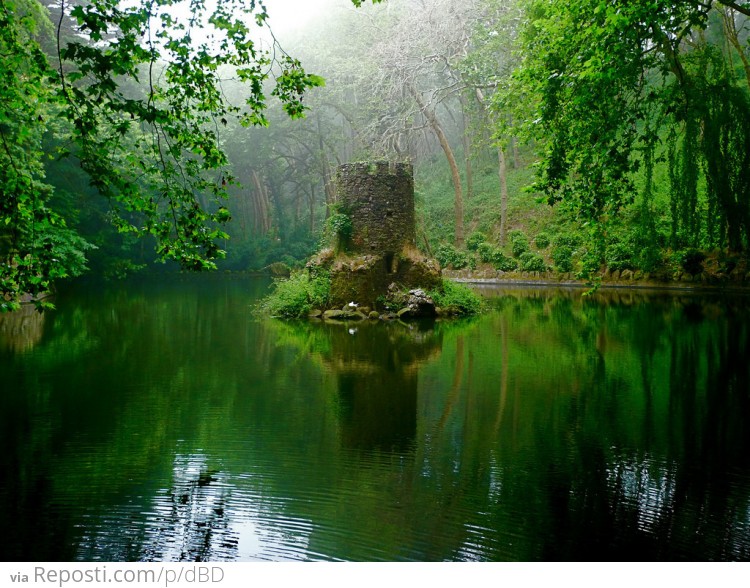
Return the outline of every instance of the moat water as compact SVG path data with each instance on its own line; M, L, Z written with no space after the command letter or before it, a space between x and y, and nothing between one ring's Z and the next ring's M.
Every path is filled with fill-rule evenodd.
M257 319L250 306L267 291L268 281L213 279L76 290L59 297L55 313L0 318L0 440L0 548L6 561L450 560L748 560L750 549L750 298L738 295L604 291L585 299L580 290L483 288L490 310L480 317L463 321L408 324L328 324Z

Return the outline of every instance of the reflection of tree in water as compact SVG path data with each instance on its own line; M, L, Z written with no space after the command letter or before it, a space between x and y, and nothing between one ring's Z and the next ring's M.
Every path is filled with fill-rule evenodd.
M227 506L230 488L222 472L209 469L202 455L176 455L172 487L161 497L157 498L156 510L147 530L142 554L138 559L146 561L223 561L237 559L238 537L230 528Z
M30 350L41 341L44 329L45 315L37 311L32 304L24 304L20 309L9 313L0 313L0 351L8 350L15 353L19 353Z
M539 487L544 491L534 517L542 545L534 557L549 560L739 560L750 558L750 498L744 481L750 470L750 432L742 415L750 414L748 316L746 304L709 297L685 296L652 297L648 304L638 305L625 296L593 301L587 309L582 305L557 306L570 314L563 324L579 323L571 338L570 352L595 347L596 355L582 354L559 360L578 374L577 393L566 399L564 393L555 400L556 420L534 425L538 431L548 430L556 435L534 433L534 462L540 470L519 475L514 485ZM517 406L528 422L538 421L528 403ZM551 339L566 331L548 328L545 335Z
M229 487L222 472L209 469L204 455L177 455L174 462L171 488L160 491L148 504L138 501L117 505L110 515L103 515L96 525L89 525L78 543L76 560L135 561L228 561L237 559L238 537L229 529L230 521L225 508L230 498Z
M439 323L425 330L394 324L243 323L228 311L184 301L149 315L150 303L86 316L88 339L74 346L74 314L50 320L44 343L36 348L37 362L8 373L9 392L2 402L6 418L0 435L13 450L1 460L10 475L0 482L0 528L14 530L8 533L6 555L21 554L34 543L38 557L92 560L286 559L418 560L735 559L750 559L750 426L747 304L686 295L643 298L638 292L581 301L580 295L528 290L493 300L496 310L469 323ZM130 395L120 388L121 375L136 366L149 373L160 364L159 379ZM51 387L46 363L50 344L71 351L57 376L66 386ZM28 431L34 414L43 414L50 424ZM93 356L84 369L74 369L88 353Z

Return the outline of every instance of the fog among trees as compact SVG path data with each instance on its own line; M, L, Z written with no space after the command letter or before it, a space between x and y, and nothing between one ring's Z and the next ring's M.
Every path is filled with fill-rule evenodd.
M698 256L721 251L720 262L735 266L750 245L750 59L748 2L633 2L623 5L597 1L442 0L330 1L304 26L279 26L278 38L262 3L221 2L214 9L197 0L179 3L157 0L138 2L1 0L0 66L5 73L0 86L0 248L5 259L0 276L6 309L15 307L21 293L38 294L62 279L90 273L114 279L144 269L177 269L261 270L276 262L298 267L320 244L337 196L331 182L336 166L349 161L383 159L412 162L417 177L418 243L449 268L514 262L513 243L530 242L543 268L588 275L614 269L671 273Z

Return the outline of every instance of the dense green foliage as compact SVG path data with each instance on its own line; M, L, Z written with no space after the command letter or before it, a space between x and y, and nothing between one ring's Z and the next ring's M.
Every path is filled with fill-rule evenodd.
M521 35L522 62L497 107L519 106L514 111L526 134L542 147L538 187L552 202L563 201L573 208L581 220L598 222L604 229L595 239L603 239L617 215L638 200L638 214L630 218L641 242L632 242L636 250L646 242L664 238L670 246L727 247L739 251L749 247L750 183L750 98L748 94L747 34L742 27L750 6L745 2L631 2L626 5L595 0L568 1L538 0L527 7L528 22ZM606 246L614 266L654 264L652 259L637 261L624 243ZM668 167L668 203L656 201L655 172L662 166ZM518 95L529 96L529 100L517 102ZM668 230L659 226L661 216ZM736 66L737 56L745 69Z
M444 279L440 287L429 292L428 294L433 300L438 307L458 315L472 315L480 313L483 306L481 298L473 291L465 285Z
M0 70L17 74L5 76L0 87L0 206L1 246L0 294L4 299L3 308L14 308L22 293L37 295L50 290L53 280L79 274L85 269L85 252L93 248L70 225L78 221L74 214L76 194L64 193L56 199L53 183L44 182L51 155L66 160L68 166L80 166L96 194L107 198L102 215L122 233L152 237L159 259L171 260L188 269L214 268L225 253L221 246L228 236L223 227L232 217L224 202L234 178L223 142L229 125L267 126L268 93L278 99L285 114L298 119L304 112L303 96L310 88L324 84L322 78L305 73L299 61L285 53L274 40L270 48L256 42L256 32L264 28L268 16L262 2L231 0L208 7L203 1L150 0L123 5L115 0L73 1L50 7L54 23L45 7L33 0L1 0L0 15ZM235 82L232 102L227 99L223 81L230 74ZM192 31L201 28L200 39Z
M291 318L301 318L307 316L311 310L325 308L327 303L330 290L330 277L324 273L319 272L314 275L307 271L299 271L294 273L287 279L279 279L274 282L273 291L261 303L259 310L264 313L274 317Z
M145 0L124 5L112 0L66 0L60 4L23 0L0 0L0 68L18 73L0 83L0 283L4 308L16 307L21 293L46 293L57 279L79 275L89 267L98 275L122 276L159 260L172 262L167 268L261 270L276 262L299 267L321 242L346 242L348 221L336 207L335 167L345 161L379 158L409 161L415 166L419 246L449 268L517 270L522 255L532 252L550 267L583 275L628 269L670 276L684 271L678 252L700 250L711 260L739 255L738 272L743 273L750 239L750 39L747 2L637 1L625 5L597 0L470 0L466 2L395 0L386 3L337 0L318 21L284 38L284 48L267 31L268 17L262 2L227 1L212 7L199 1ZM528 255L523 267L543 267Z

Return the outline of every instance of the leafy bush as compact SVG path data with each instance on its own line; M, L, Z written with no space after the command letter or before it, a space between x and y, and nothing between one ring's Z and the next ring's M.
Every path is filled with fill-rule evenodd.
M445 310L450 310L456 314L465 315L471 315L479 313L482 308L482 300L477 294L465 285L457 283L447 280L443 280L441 285L437 289L427 292L437 306Z
M382 311L389 312L397 312L402 306L396 301L384 295L379 295L375 302L375 308Z
M475 231L467 238L466 242L466 246L469 251L478 251L479 246L486 243L486 235L479 231Z
M536 247L539 249L545 249L549 246L551 241L549 235L545 233L539 233L535 238L534 242Z
M571 272L573 269L573 249L567 245L556 245L552 250L552 258L555 268L560 272Z
M564 233L556 235L553 239L551 243L555 246L565 246L569 247L573 250L581 244L582 240L580 236L576 234L570 233Z
M496 256L499 251L496 247L493 246L489 243L480 243L476 250L480 260L484 263L493 263Z
M451 267L454 269L461 269L470 265L470 259L467 253L457 249L452 245L444 243L438 247L435 253L435 257L440 263L442 267Z
M677 250L673 255L674 262L685 271L693 275L699 274L703 272L703 262L706 258L705 253L695 249Z
M543 258L538 254L530 251L526 251L519 256L519 264L521 271L536 272L547 272L547 267Z
M605 257L606 264L610 271L620 271L626 269L634 269L634 253L632 247L622 241L615 241L607 246Z
M351 217L347 214L339 210L335 210L325 222L324 227L323 236L325 241L341 248L351 238L353 229L352 224Z
M640 269L646 272L651 272L655 270L663 264L663 256L662 251L658 245L653 242L649 244L645 244L640 248L636 250L637 254L635 260L636 266Z
M497 269L503 271L513 271L519 266L515 260L506 256L499 248L495 247L488 243L483 243L479 245L477 252L481 261L485 263L490 263Z
M274 290L261 303L259 307L261 311L274 317L299 318L307 315L312 309L325 307L328 301L331 284L329 275L320 271L315 277L304 271L291 274L290 279L274 281Z
M506 272L513 271L517 270L519 265L516 260L505 255L500 252L500 256L494 261L493 266L498 270Z
M511 244L512 255L517 258L521 258L521 255L529 251L530 247L528 237L523 232L516 230L509 232L509 237Z
M601 270L601 266L603 262L603 256L594 245L583 249L580 259L581 263L581 268L576 277L580 279L585 279L589 280L592 276L596 274Z

